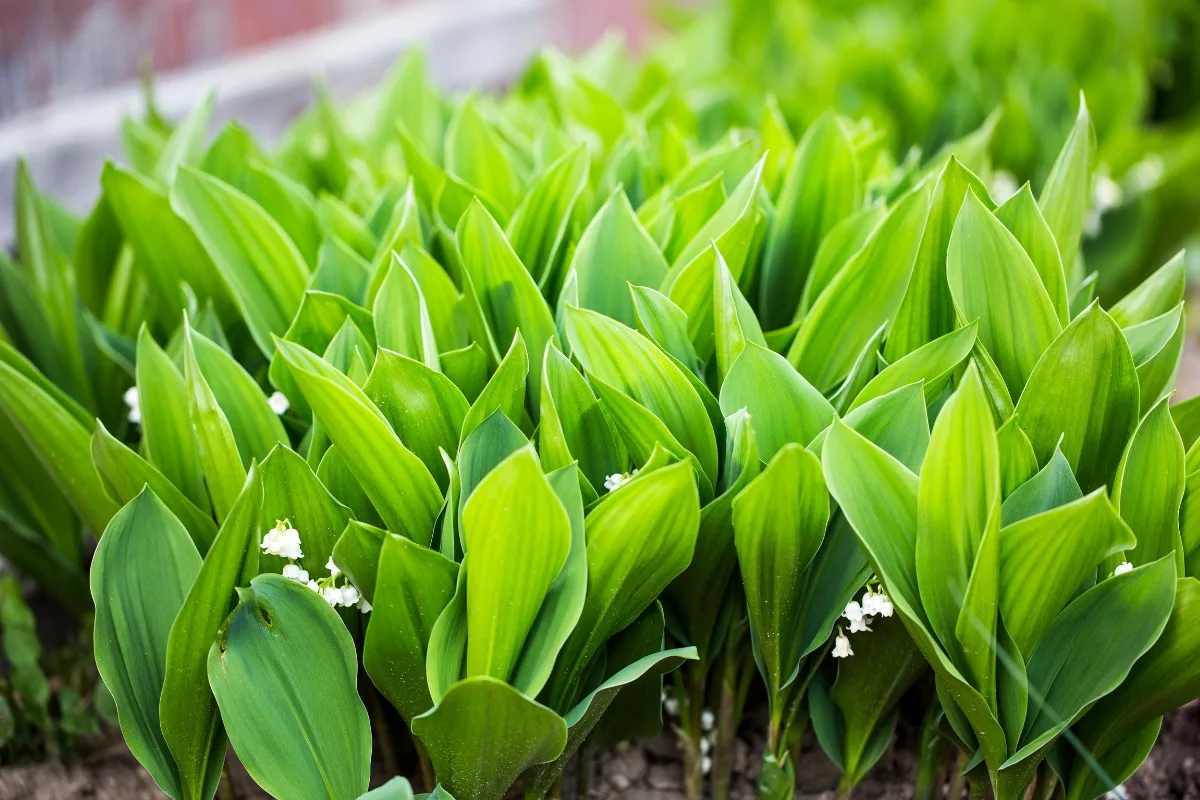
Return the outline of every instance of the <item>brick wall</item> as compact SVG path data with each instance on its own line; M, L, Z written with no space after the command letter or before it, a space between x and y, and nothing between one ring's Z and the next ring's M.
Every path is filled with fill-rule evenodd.
M0 0L0 121L32 108L67 99L135 79L141 59L150 58L156 71L172 71L213 62L291 36L349 20L361 19L413 0ZM560 45L574 50L586 46L612 25L627 29L633 42L643 35L642 0L555 0L555 40ZM450 6L457 0L440 0Z

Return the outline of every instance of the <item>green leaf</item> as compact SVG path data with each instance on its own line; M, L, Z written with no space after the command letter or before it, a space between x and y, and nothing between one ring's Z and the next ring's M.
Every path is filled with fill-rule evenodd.
M157 345L146 326L142 326L138 335L137 366L138 402L141 415L142 440L141 447L146 459L157 468L201 511L210 512L210 505L191 421L187 399L187 386L182 375L166 353Z
M452 457L457 453L460 434L469 408L465 397L447 377L416 360L381 347L367 381L363 386L364 393L380 410L404 445L420 458L443 489L449 478L438 450L444 450Z
M1170 259L1135 289L1112 307L1109 312L1118 325L1124 328L1146 322L1171 310L1184 299L1186 288L1186 269L1185 254L1180 252Z
M547 343L558 338L552 315L535 283L505 237L501 228L481 204L475 201L463 216L458 226L456 238L466 272L476 293L487 324L496 341L511 341L519 328L532 353L542 353ZM535 360L529 376L528 390L536 417L541 364Z
M1061 326L1069 323L1069 301L1063 264L1054 235L1038 207L1028 182L1019 191L995 209L995 216L1013 235L1029 257L1037 272L1057 314Z
M521 331L517 330L507 353L464 417L461 427L460 440L464 440L479 425L496 411L500 411L515 424L523 425L525 421L525 403L527 380L530 373L528 353ZM548 341L547 346L553 346Z
M257 469L263 492L259 528L264 531L271 529L281 520L287 520L301 534L303 558L297 563L313 576L324 573L335 544L352 516L350 510L336 500L301 456L285 446L275 447ZM263 553L260 557L261 566L259 572L281 570L286 562L282 558Z
M920 598L931 627L952 659L959 662L959 639L955 632L983 539L999 530L1000 494L999 455L990 408L976 370L969 368L960 386L943 407L932 430L929 449L920 473L916 523L915 562ZM973 669L973 674L994 709L994 694L979 679L983 676ZM978 620L992 633L995 615L993 602L991 617ZM973 658L964 663L977 664Z
M862 247L886 215L886 206L880 201L847 216L830 229L822 240L815 257L804 288L804 293L793 321L796 325L806 316L813 303L841 270Z
M423 146L431 157L440 160L443 141L444 120L441 99L431 81L426 64L426 52L422 45L409 50L393 69L384 86L371 140L376 150L381 150L396 138L397 120Z
M207 671L208 654L226 617L234 606L234 590L257 571L260 508L263 494L259 478L252 466L243 490L213 543L171 627L166 649L166 668L159 708L160 726L165 740L177 763L183 797L209 800L215 793L224 761L226 740L218 709L209 686Z
M1186 333L1186 320L1182 303L1171 310L1149 321L1135 325L1123 331L1130 346L1136 366L1140 385L1141 408L1150 408L1172 390L1181 363Z
M432 626L453 597L459 566L452 561L403 537L388 535L384 541L379 560L377 581L372 601L373 609L363 649L363 665L375 685L408 722L431 708L433 703L426 680L426 656Z
M91 461L111 497L121 504L132 502L147 486L185 527L198 551L205 554L218 532L209 512L199 509L153 466L110 434L99 421L91 441Z
M195 342L200 338L185 320L183 356L184 360L184 378L187 386L189 414L196 437L197 450L214 510L219 521L224 521L245 482L246 473L230 423L209 385L197 359Z
M870 401L903 386L922 381L927 405L935 402L958 368L971 352L977 340L978 324L973 322L919 347L886 367L868 383L852 400L850 411Z
M731 368L722 385L720 398L721 410L728 415L744 408L749 411L761 457L769 462L788 442L806 445L836 417L833 407L817 390L780 355L754 343L747 343L741 354Z
M681 462L638 476L604 498L586 518L588 592L579 622L563 647L545 692L551 707L565 711L574 704L587 668L605 642L615 633L633 622L692 560L699 523L699 500L692 466Z
M534 765L552 761L562 752L567 740L567 726L562 717L502 682L484 675L457 682L435 708L413 721L413 729L428 751L440 784L460 800L500 800L525 770Z
M538 433L539 452L545 469L562 469L578 459L580 478L587 483L593 497L608 475L623 473L624 465L614 433L600 405L584 378L565 355L552 346L547 346L543 360L541 403L542 415Z
M468 623L467 678L483 675L508 680L550 587L564 565L571 546L571 526L567 513L543 474L533 449L528 447L508 458L482 479L462 509L463 548L472 558L472 568L467 577Z
M820 461L799 444L788 444L780 449L763 471L732 501L732 516L737 553L755 645L756 659L764 673L774 713L784 686L791 680L808 643L801 640L803 618L794 613L801 607L806 588L805 571L821 545L830 514L829 499L822 474Z
M148 489L115 514L96 551L91 570L92 595L96 606L94 641L97 667L117 706L122 733L130 750L163 790L177 800L183 798L179 770L160 729L160 697L166 675L168 641L172 624L201 568L201 559L184 528Z
M307 265L313 268L317 263L317 254L323 239L322 229L314 210L315 199L307 188L271 167L251 163L243 173L237 187L258 204L277 222L300 253Z
M405 778L395 777L379 787L362 795L358 800L413 800L414 796L411 785Z
M367 290L371 265L336 235L326 237L317 254L317 265L307 289L336 294L354 302L361 302Z
M488 358L484 350L476 342L461 349L441 353L439 357L441 370L460 390L469 402L474 402L480 395L487 381Z
M1084 496L1069 465L1061 451L1057 449L1046 466L1020 485L1004 500L1001 509L1001 525L1006 526L1078 500Z
M373 525L351 518L334 545L332 556L335 564L341 569L369 603L373 603L379 564L383 546L389 535L395 535Z
M905 295L928 214L932 190L929 183L924 183L901 199L872 233L864 245L815 301L788 352L788 359L818 390L827 391L848 373L862 348L880 326L894 317Z
M428 545L433 533L433 525L442 504L442 496L432 476L419 458L404 446L383 415L357 386L328 363L303 347L284 340L276 340L279 352L328 435L343 454L351 472L391 530L406 536L419 544Z
M310 273L302 256L280 226L257 203L224 182L189 168L181 168L171 190L172 208L191 225L230 290L259 349L269 357L275 352L271 334L283 335L299 306Z
M567 337L573 353L581 362L588 376L597 378L659 418L677 441L697 458L703 475L712 481L717 473L717 451L715 435L703 402L682 371L666 354L646 338L616 321L588 310L571 307L567 311Z
M667 296L652 288L631 286L630 290L635 310L637 330L655 343L694 374L703 375L703 366L688 335L689 325L687 314Z
M1059 445L1075 471L1084 493L1103 485L1111 485L1126 443L1133 433L1139 418L1139 389L1132 355L1121 331L1109 315L1095 304L1078 316L1048 348L1030 376L1016 407L1021 426L1027 434L1041 463L1045 463Z
M719 376L722 380L749 342L766 348L766 342L754 312L740 291L720 252L715 251L713 286L714 293L713 304L715 323L716 358Z
M1190 451L1196 441L1200 439L1200 395L1174 404L1169 407L1173 419L1182 438L1185 449Z
M463 102L449 121L445 138L445 164L447 173L482 191L484 195L490 196L508 212L515 208L519 189L516 174L494 128L482 117L477 99L473 94Z
M1185 456L1182 441L1170 415L1168 401L1164 398L1146 413L1130 441L1122 458L1112 492L1121 516L1136 536L1137 546L1126 554L1126 559L1135 566L1141 566L1169 556L1175 561L1179 578L1184 576L1185 556L1180 531L1180 509L1185 488Z
M1000 459L1002 498L1007 499L1023 484L1035 475L1038 470L1037 457L1027 436L1020 426L1016 415L1011 415L997 430L997 440Z
M1074 274L1072 266L1077 260L1076 256L1079 249L1084 217L1090 205L1090 194L1093 141L1094 135L1086 103L1081 92L1079 110L1074 124L1053 166L1040 195L1038 203L1057 243L1068 278Z
M1002 529L1000 535L1000 609L1007 629L1020 653L1032 653L1078 588L1105 558L1133 546L1135 537L1119 516L1103 490L1096 490L1083 498L1019 521Z
M888 359L894 362L933 341L946 335L958 327L956 311L947 272L947 251L967 195L973 195L990 210L994 207L983 182L952 155L942 168L934 186L928 218L905 297L898 311L885 352Z
M782 327L790 321L799 303L811 267L821 242L833 227L855 209L860 201L861 181L853 147L838 116L832 112L825 112L807 129L791 157L779 196L776 212L767 240L762 269L759 303L763 324L770 328Z
M1022 746L1008 763L1016 763L1070 726L1087 707L1119 686L1136 662L1158 639L1166 624L1175 598L1174 565L1169 558L1102 581L1075 599L1054 622L1029 661L1028 672L1031 697L1039 697L1041 702L1029 714L1021 740Z
M380 267L388 272L374 300L373 310L378 346L416 360L435 370L439 369L438 348L429 311L418 282L400 257L393 254L390 265Z
M585 537L584 507L577 465L573 464L547 474L546 478L567 513L570 524L570 548L562 568L549 587L536 619L525 642L521 656L515 668L512 684L528 696L536 697L548 680L561 647L575 627L583 608L587 587L587 545Z
M278 416L271 408L259 384L227 351L194 329L188 331L188 337L195 356L196 363L221 411L227 419L244 466L248 467L252 461L262 461L278 443L282 443L286 446L290 441Z
M208 678L233 749L256 783L274 796L354 800L367 790L370 770L371 734L367 713L355 689L358 669L353 640L339 616L318 594L293 581L274 575L256 577L248 589L238 589L239 603L222 628L208 655Z
M589 163L586 146L580 145L560 157L546 168L531 185L506 228L507 237L522 263L526 265L543 291L551 283L568 247L568 234L573 214L586 188L589 171Z
M979 320L979 340L993 358L1012 396L1019 396L1041 355L1062 330L1057 314L1036 269L1018 241L973 194L969 192L951 235L947 257L947 278L956 307L966 320Z
M36 370L13 352L13 357L0 360L0 408L45 470L87 526L94 532L103 531L118 508L105 492L100 480L93 470L79 468L90 462L91 432L73 411L74 404L62 405L43 378L34 377Z

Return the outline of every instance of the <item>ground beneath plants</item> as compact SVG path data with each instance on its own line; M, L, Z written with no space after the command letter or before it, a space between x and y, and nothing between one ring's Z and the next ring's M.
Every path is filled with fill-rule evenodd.
M0 766L0 800L161 800L164 796L115 734L108 744L67 763ZM680 752L669 734L651 740L616 748L597 757L588 796L589 800L684 800ZM1159 742L1139 772L1124 785L1128 800L1200 800L1200 701L1167 717ZM895 743L855 793L856 800L910 800L914 762L913 748L917 730L900 726ZM797 800L833 800L839 772L810 740L800 763ZM736 745L733 800L752 800L757 766L755 755L761 745L761 735L751 729ZM232 773L238 800L267 800L268 796L256 787L242 771ZM565 783L564 798L574 798L575 775L571 774Z

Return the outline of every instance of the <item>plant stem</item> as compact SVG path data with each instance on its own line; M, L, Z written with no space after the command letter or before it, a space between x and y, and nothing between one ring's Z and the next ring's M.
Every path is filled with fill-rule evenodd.
M972 776L968 778L969 796L969 800L987 800L991 795L986 782L983 779Z
M742 645L741 636L729 641L724 649L721 680L713 748L712 791L714 800L728 800L731 788L731 779L737 730L740 720L739 695L741 671L745 669L747 651Z
M580 749L577 764L576 800L587 800L590 793L590 779L593 767L594 753L592 749L586 745Z
M381 701L381 695L372 684L368 684L369 688L366 692L371 708L370 718L375 727L375 740L378 744L382 763L385 771L389 776L399 775L399 765L395 750L395 744L388 724L385 715L386 710Z
M846 775L843 775L838 785L835 800L852 800L854 789L854 784L850 781Z
M218 796L223 800L236 800L236 792L229 772L228 759L222 766L222 773L218 788Z
M955 750L955 754L949 765L950 773L948 785L948 791L946 796L948 800L961 800L966 783L966 778L963 772L967 764L967 754Z
M687 686L681 704L681 722L680 729L683 746L685 791L689 800L701 800L703 792L702 756L700 750L700 739L702 734L701 717L705 700L705 690L706 676L701 668L691 668L686 678Z
M1047 763L1043 761L1038 768L1032 796L1032 800L1050 800L1054 793L1058 783L1056 775Z
M941 710L938 704L932 702L927 709L923 719L917 757L917 773L914 791L914 800L940 800L940 791L943 784L945 755L947 749L946 742L940 734L938 728L941 718Z
M422 742L410 731L411 738L418 757L420 770L425 791L432 792L436 786L436 779L433 767L429 755Z
M553 783L546 794L546 800L562 800L562 775L560 774Z

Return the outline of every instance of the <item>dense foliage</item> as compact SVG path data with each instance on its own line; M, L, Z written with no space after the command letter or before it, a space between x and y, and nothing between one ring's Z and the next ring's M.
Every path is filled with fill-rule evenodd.
M607 744L659 731L664 674L693 794L728 795L733 736L756 671L770 709L759 796L793 797L798 736L809 723L851 792L891 741L901 694L932 679L926 730L956 746L974 788L1010 800L1060 781L1067 798L1093 798L1128 777L1148 754L1164 713L1200 695L1200 405L1167 406L1185 339L1183 254L1173 257L1121 301L1102 307L1080 251L1097 163L1091 119L1082 98L1042 187L993 196L993 119L926 157L892 160L875 123L827 111L795 132L769 98L756 125L711 132L688 90L653 61L614 87L603 48L576 62L546 50L506 96L444 96L431 87L418 54L405 59L380 90L339 108L323 93L273 152L233 122L208 139L211 98L175 127L154 112L125 124L126 165L106 165L96 208L77 221L19 174L17 261L0 258L0 469L4 473L0 552L69 608L94 617L95 656L131 750L172 798L211 798L218 789L228 741L255 781L277 798L357 798L369 789L373 744L394 773L394 709L410 732L431 796L497 800L516 786L530 799L556 793L565 764ZM401 777L370 797L410 797Z

